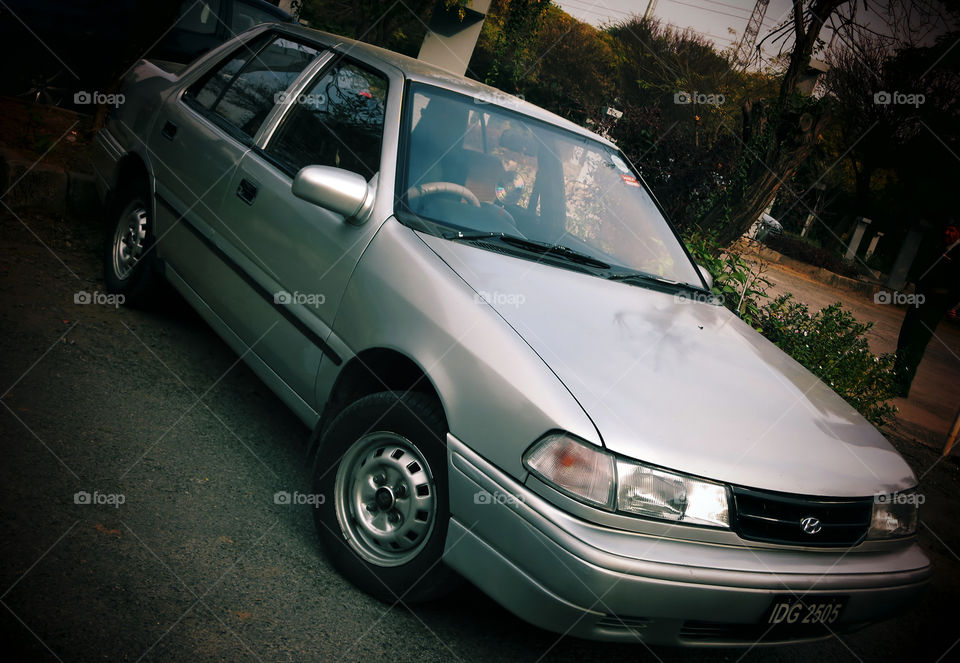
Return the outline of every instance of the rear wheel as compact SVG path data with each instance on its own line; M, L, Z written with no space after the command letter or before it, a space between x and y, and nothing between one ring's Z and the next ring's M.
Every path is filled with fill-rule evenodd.
M333 566L354 584L383 601L412 603L440 597L458 584L458 576L441 562L449 518L445 442L446 429L441 407L431 397L414 393L384 392L364 397L343 410L325 433L314 471L314 491L326 497L314 516L324 548Z
M157 279L154 268L155 258L153 249L155 238L148 194L145 189L138 188L120 198L108 220L103 255L105 284L110 293L123 295L127 304L143 305L154 292Z

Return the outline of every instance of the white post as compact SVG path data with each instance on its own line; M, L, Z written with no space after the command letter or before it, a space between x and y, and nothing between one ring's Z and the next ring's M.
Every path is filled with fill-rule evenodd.
M864 235L867 227L871 222L871 220L865 217L860 217L849 244L848 249L845 255L845 260L852 260L856 257L857 251Z
M418 59L441 67L453 73L461 76L465 74L481 31L484 20L492 0L471 0L463 10L464 14L462 20L459 15L459 9L449 9L440 1L436 3L429 27L418 55Z
M873 237L870 242L866 251L864 259L867 260L873 255L876 249L878 242L882 238L883 234L882 232L877 232Z

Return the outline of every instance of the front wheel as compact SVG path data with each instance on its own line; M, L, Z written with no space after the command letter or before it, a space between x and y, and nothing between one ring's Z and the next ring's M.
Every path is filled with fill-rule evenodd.
M129 194L114 207L116 211L108 218L103 256L105 285L110 293L123 295L127 304L143 305L154 292L156 277L154 266L154 231L148 196L145 191L138 190Z
M440 597L457 585L457 576L441 562L449 518L445 441L446 429L441 407L433 399L418 393L383 392L364 397L343 410L325 434L314 470L314 491L326 498L314 513L322 544L334 568L357 586L383 601L412 603Z

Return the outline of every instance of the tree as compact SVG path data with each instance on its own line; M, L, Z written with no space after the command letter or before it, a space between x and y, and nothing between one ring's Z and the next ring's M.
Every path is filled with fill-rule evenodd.
M798 88L802 75L807 68L825 23L838 8L852 0L793 0L791 20L775 30L773 34L792 32L793 43L777 96L774 100L748 100L743 104L740 137L742 150L732 181L715 197L701 224L715 231L720 242L731 242L743 234L774 199L780 187L810 155L829 118L826 105L815 99L799 94Z
M490 49L492 56L485 82L509 91L516 91L520 82L528 76L530 65L537 51L531 46L535 39L542 16L550 5L549 0L500 0L492 4L490 11L488 37L492 42Z
M427 23L432 12L438 8L463 8L468 0L405 0L401 2L382 0L302 0L297 6L298 16L312 27L380 46L408 55L416 56L427 30Z
M802 221L809 207L816 207L812 184L829 186L828 208L815 227L824 241L839 244L861 215L873 220L870 230L885 233L873 267L889 268L901 237L921 219L937 221L956 214L952 200L953 154L958 154L956 127L960 124L960 56L951 49L960 36L956 30L942 34L935 42L916 45L925 34L908 28L908 21L896 16L887 23L901 32L880 33L844 23L836 47L826 56L831 68L824 78L825 98L831 119L812 158L805 161L790 188L790 195L779 195L774 215L783 222L786 214L795 210ZM926 22L915 12L912 17L921 27Z
M946 0L889 0L881 4L863 2L859 6L856 0L794 0L790 18L767 35L762 41L781 42L781 52L790 47L778 94L775 99L748 100L744 105L740 137L743 149L734 180L712 203L703 224L715 228L723 240L732 241L749 227L774 198L783 182L789 179L810 156L831 120L832 103L798 94L798 86L812 55L822 47L821 34L825 28L854 52L855 57L876 63L881 54L896 51L909 53L933 34L941 33L940 57L946 57L953 42L943 42L943 32L956 32L957 7ZM901 71L909 82L911 77L925 76L941 64L931 57L925 70L915 58ZM856 21L858 6L875 13L886 26L879 31ZM869 190L872 163L858 162L860 185L862 195ZM864 35L874 36L875 52L856 50L865 43ZM873 149L875 145L867 145L862 149Z
M740 151L739 141L724 128L738 120L740 103L751 96L776 93L770 77L757 73L736 72L708 39L689 30L678 30L654 20L633 17L607 29L618 55L618 95L622 101L618 106L625 112L611 133L654 190L671 219L684 231L697 225L706 205L729 180Z

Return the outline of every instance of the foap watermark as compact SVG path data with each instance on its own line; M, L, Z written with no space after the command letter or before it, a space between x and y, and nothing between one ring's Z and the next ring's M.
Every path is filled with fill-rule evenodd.
M479 505L496 504L500 504L510 506L516 506L523 503L522 497L504 493L498 490L491 493L481 489L474 494L474 503Z
M87 491L78 491L73 495L74 504L81 505L85 505L112 506L116 508L125 503L126 499L124 494L116 493L102 493L96 490L91 493Z
M879 291L874 294L874 300L875 304L886 305L890 304L895 305L905 305L918 307L925 302L925 296L922 294L911 294L894 291Z
M75 304L83 305L92 304L112 306L118 308L125 303L125 296L122 294L113 294L98 292L79 291L74 294L73 300Z
M473 296L476 303L484 303L492 305L505 306L511 306L518 308L525 303L526 299L522 293L513 293L489 292L480 290Z
M910 105L916 108L925 103L925 95L921 93L905 93L897 91L892 92L884 91L879 91L873 94L874 103L878 105Z
M98 91L79 91L74 94L73 100L75 105L104 105L113 106L117 108L125 102L125 95L118 93L105 93Z
M679 91L674 93L674 103L678 105L706 105L721 106L725 101L725 95L719 93L713 94L708 94L695 91L691 92L685 91Z
M320 293L302 293L296 290L292 293L285 291L274 292L274 303L278 305L285 305L298 304L308 306L322 306L325 302L325 295Z
M723 296L718 294L703 292L696 292L692 291L687 293L681 292L674 295L675 302L680 304L691 303L704 303L713 305L722 306L724 302Z
M309 505L316 508L325 503L325 495L321 494L303 493L296 491L292 493L287 491L279 491L274 493L273 500L275 504L282 505Z
M501 105L509 105L519 100L525 100L524 95L518 93L513 95L498 91L483 91L478 93L474 97L474 103L480 105L490 104Z
M898 493L896 494L878 494L874 496L874 503L879 504L914 505L919 506L925 503L926 500L925 495L918 493Z
M281 91L274 94L274 103L280 105L291 105L295 104L315 106L320 107L326 104L327 96L321 93L299 94L291 94L285 91Z

